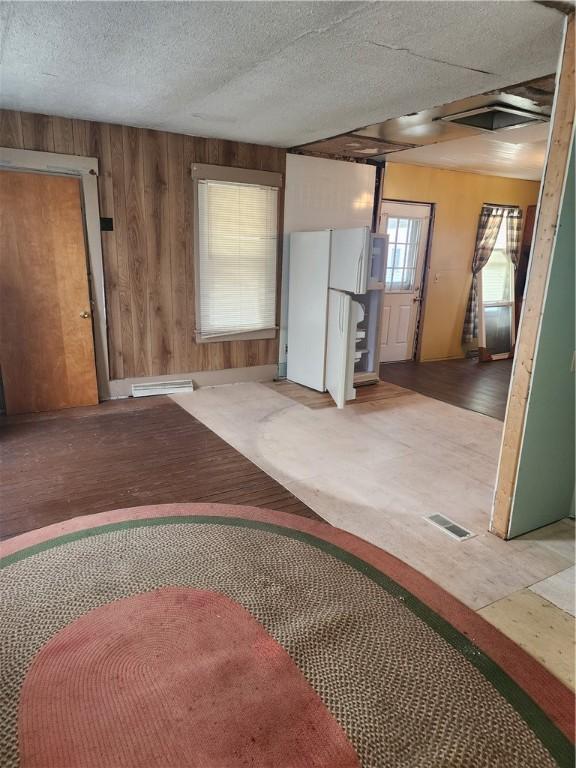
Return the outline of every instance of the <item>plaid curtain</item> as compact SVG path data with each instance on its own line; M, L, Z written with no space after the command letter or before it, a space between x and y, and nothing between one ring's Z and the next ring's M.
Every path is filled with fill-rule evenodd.
M511 208L507 210L507 254L516 268L518 264L520 253L520 240L522 217L522 210L519 208Z
M477 275L488 261L493 250L506 209L496 208L489 206L483 206L480 218L476 241L475 251L472 263L472 281L463 329L462 338L462 343L469 343L478 337L478 313L477 290Z

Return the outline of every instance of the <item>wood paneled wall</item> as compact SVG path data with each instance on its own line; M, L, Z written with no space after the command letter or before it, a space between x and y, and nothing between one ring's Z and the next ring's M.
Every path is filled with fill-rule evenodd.
M114 218L114 231L101 233L105 276L110 367L110 378L116 379L272 364L278 361L278 339L195 344L193 194L190 167L193 162L214 164L285 173L285 149L196 137L116 125L3 110L0 114L0 146L94 157L99 159L99 184L100 216Z

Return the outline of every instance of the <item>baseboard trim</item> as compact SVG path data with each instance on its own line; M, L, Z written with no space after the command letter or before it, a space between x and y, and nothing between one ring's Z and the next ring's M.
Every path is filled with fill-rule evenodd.
M187 372L158 376L131 378L109 381L109 399L119 399L131 396L132 386L136 384L169 381L176 379L192 379L195 388L225 384L260 381L272 381L277 374L277 364L266 365L209 371Z

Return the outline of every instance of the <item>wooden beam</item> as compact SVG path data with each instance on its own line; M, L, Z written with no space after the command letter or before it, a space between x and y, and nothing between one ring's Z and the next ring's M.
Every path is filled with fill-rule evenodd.
M549 270L551 262L569 157L573 131L575 107L575 62L574 47L575 43L574 14L567 18L564 46L559 74L556 99L552 120L550 142L537 214L536 228L525 292L525 298L512 374L490 530L501 538L507 538L522 442L532 375L533 364L544 305Z

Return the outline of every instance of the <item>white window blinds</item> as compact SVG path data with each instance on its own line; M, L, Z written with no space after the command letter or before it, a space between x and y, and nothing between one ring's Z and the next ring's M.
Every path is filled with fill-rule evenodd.
M197 333L201 339L273 329L275 325L276 305L276 279L278 220L278 189L274 187L220 181L198 180L198 272L199 284L197 294L199 304Z

